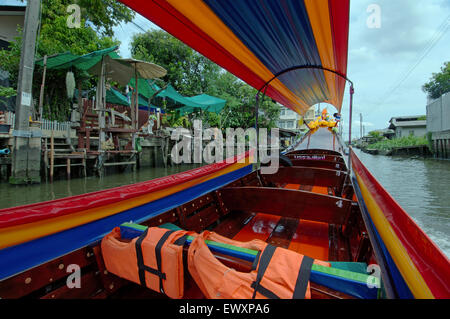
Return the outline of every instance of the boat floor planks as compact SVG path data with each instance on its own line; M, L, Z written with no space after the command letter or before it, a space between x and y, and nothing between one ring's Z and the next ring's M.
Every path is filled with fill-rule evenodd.
M288 249L295 251L298 253L309 256L309 257L326 261L328 260L329 252L329 224L325 223L303 220L301 219L289 245Z
M283 217L279 220L277 225L267 240L268 243L275 246L284 248L288 248L293 237L297 229L300 220L296 219L287 217Z

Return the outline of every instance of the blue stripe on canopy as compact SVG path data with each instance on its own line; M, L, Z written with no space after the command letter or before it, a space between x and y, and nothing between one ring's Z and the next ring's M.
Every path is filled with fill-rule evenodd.
M295 0L284 0L280 2L271 0L250 0L226 1L204 0L211 9L255 55L270 71L274 74L293 66L300 65L322 65L319 52L317 47L307 11L303 1ZM291 90L309 105L313 105L317 103L328 99L330 95L323 71L319 70L306 69L282 75L279 79Z
M147 220L152 217L165 212L169 210L222 187L248 174L252 171L252 164L238 169L168 196L105 218L47 236L30 241L14 246L5 248L0 250L0 281L9 277L81 248L95 243L100 240L115 227L131 220L137 223Z

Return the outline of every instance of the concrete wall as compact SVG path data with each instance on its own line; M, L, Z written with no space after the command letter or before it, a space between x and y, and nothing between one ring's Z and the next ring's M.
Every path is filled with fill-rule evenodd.
M426 108L427 112L427 131L432 132L439 132L443 131L450 130L450 92L446 94L428 104Z
M397 127L396 130L396 137L407 137L411 135L410 133L413 132L413 136L421 137L425 136L427 132L427 128L425 127L410 127L404 126L406 127Z
M440 98L430 102L427 106L427 130L432 133L432 137L433 149L435 157L444 158L450 158L450 92L440 97Z

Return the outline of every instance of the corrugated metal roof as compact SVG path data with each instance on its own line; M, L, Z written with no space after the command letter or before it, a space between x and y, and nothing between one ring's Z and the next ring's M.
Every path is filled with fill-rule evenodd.
M393 121L390 126L390 127L394 126L395 127L413 127L422 126L426 126L427 122L426 120L417 120L415 121Z

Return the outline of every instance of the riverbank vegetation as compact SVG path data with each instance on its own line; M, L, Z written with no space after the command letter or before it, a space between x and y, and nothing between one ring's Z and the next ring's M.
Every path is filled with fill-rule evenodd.
M383 151L389 151L395 148L407 147L416 146L426 146L430 147L429 141L427 137L407 136L409 137L404 137L389 139L385 139L377 141L374 143L370 144L365 148L370 149L375 149Z
M238 127L247 128L255 126L256 90L202 55L164 31L152 29L146 32L134 34L130 46L131 56L136 59L154 63L162 66L167 70L167 74L163 79L166 83L170 83L176 91L185 96L205 94L221 98L227 101L225 108L218 114L204 111L189 117L203 120L207 125L222 127ZM112 47L121 43L114 37L113 27L133 20L135 12L114 0L80 0L76 2L82 7L80 26L72 29L67 24L71 12L66 10L72 2L68 0L43 0L41 24L37 40L36 59L68 51L76 55L82 55L95 51ZM82 82L82 91L89 91L89 99L95 92L96 80L86 72L73 68L71 70L47 70L43 110L43 118L60 121L67 121L70 115L71 101L67 98L65 80L67 71L73 72L76 84ZM11 90L16 90L22 43L20 36L10 44L9 50L0 50L0 68L10 73L9 79ZM275 128L280 109L271 98L266 98L261 102L260 110L259 127ZM176 114L176 105L170 105L167 100L161 101L155 99L154 104L170 115L169 121L175 123L185 123L185 114ZM33 85L33 95L38 97L44 69L37 65L35 69ZM124 93L126 88L115 85Z
M436 99L448 92L450 92L450 60L449 62L445 62L443 66L441 67L441 71L437 73L433 73L430 81L423 85L422 90L427 93L428 97L432 99Z
M36 59L60 53L67 52L77 55L83 55L90 52L111 47L121 42L114 38L113 27L123 22L131 22L136 14L126 6L114 0L80 0L76 2L81 8L79 26L75 27L68 27L68 20L71 14L68 7L75 2L71 0L42 0L41 23L36 43ZM70 113L70 102L67 96L65 82L67 70L48 70L46 76L46 85L44 97L44 117L51 120L67 121ZM11 88L16 90L22 45L22 37L18 36L10 45L9 50L0 50L0 68L9 72L9 80ZM84 79L82 89L90 89L95 86L95 82L84 72L73 69L76 80ZM38 97L43 71L42 67L36 65L33 83L33 95ZM20 35L22 30L18 29Z

